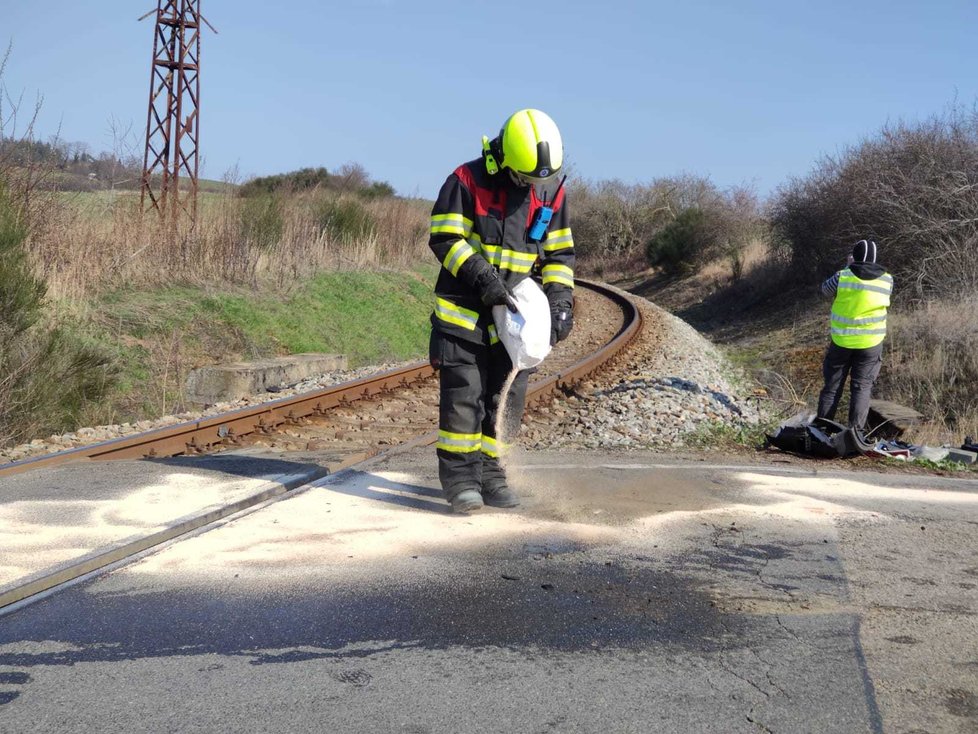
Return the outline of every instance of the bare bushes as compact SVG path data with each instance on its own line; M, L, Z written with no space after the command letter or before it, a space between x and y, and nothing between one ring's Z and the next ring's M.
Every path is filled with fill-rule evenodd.
M756 197L747 189L737 187L723 192L707 181L696 181L695 195L685 202L680 199L672 210L679 212L649 240L646 250L648 264L662 267L668 274L685 275L697 272L708 263L719 259L728 260L733 280L739 280L744 271L745 253L750 243L765 239L765 230Z
M690 274L717 257L729 258L736 278L743 272L743 253L750 242L764 237L765 229L756 197L750 190L742 187L721 190L706 178L685 175L658 179L648 184L628 185L615 181L594 183L582 182L575 186L572 215L578 256L585 266L604 267L611 263L625 269L645 261L672 274Z
M807 177L791 181L779 191L772 206L771 219L790 251L793 276L812 283L835 269L853 242L863 238L873 238L880 246L881 259L898 280L897 299L919 299L974 291L978 285L978 144L978 112L955 109L921 124L900 124L887 127L873 137L819 162Z
M577 255L582 264L592 264L627 261L636 255L640 255L647 239L668 220L669 211L652 186L627 185L619 181L603 181L594 183L582 181L575 183L571 211Z

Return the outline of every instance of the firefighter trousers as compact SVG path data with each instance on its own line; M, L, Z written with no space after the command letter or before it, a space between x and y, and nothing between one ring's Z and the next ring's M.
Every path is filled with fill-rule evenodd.
M471 342L433 330L430 345L430 363L439 372L440 386L439 419L439 435L436 448L441 486L448 501L464 490L492 491L505 486L505 476L499 459L507 441L515 440L524 412L526 392L530 370L524 370L517 373L502 401L501 394L512 368L512 362L503 344L484 345ZM497 423L501 401L503 406L502 420Z

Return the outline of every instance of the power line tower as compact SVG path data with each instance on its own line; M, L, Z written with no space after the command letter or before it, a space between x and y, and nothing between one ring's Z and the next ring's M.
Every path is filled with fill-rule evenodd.
M139 21L156 14L144 161L141 188L141 204L144 211L154 209L175 228L181 216L188 216L192 228L196 223L198 194L201 21L217 33L200 13L200 0L159 0L157 9L142 16ZM184 190L180 188L181 178L185 179Z

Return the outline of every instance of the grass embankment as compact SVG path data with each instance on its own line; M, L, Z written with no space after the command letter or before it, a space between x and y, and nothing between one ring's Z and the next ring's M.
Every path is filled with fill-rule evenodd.
M103 295L75 319L75 328L85 341L111 355L111 366L118 371L118 384L101 404L89 406L79 422L84 425L131 421L184 410L183 392L188 371L207 364L305 352L341 353L347 356L351 367L424 357L427 347L433 268L411 272L340 272L320 274L285 289L270 287L258 291L240 286L169 286L151 290L119 290Z
M21 178L0 159L0 248L5 254L0 263L0 445L10 445L91 424L128 422L182 410L186 372L203 364L308 351L346 353L351 365L419 357L424 354L434 274L417 268L431 260L426 243L430 202L396 197L387 184L372 183L362 170L352 166L342 177L317 169L313 181L294 176L275 177L271 188L246 196L229 187L201 194L194 227L185 218L173 229L152 212L143 213L137 191L62 192L40 188L36 178Z

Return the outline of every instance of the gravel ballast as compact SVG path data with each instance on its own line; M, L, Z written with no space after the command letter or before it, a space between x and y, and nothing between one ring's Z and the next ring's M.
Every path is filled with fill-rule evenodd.
M273 393L262 393L231 402L218 403L198 411L190 411L137 422L80 428L73 432L39 439L7 449L0 449L0 463L11 462L68 449L84 446L188 422L239 409L372 376L382 372L403 368L414 363L413 360L361 367L356 369L335 371L313 377Z
M692 435L702 435L705 429L721 426L736 428L758 424L762 413L745 379L711 343L684 321L646 300L632 296L639 306L644 322L643 330L613 369L604 372L599 380L583 382L569 399L543 409L526 419L519 443L528 449L590 448L637 449L682 447Z
M685 322L644 299L630 295L638 304L644 320L644 330L612 366L601 371L601 377L581 383L572 395L527 414L518 443L526 449L599 448L629 449L684 447L691 435L700 435L705 428L721 425L735 428L759 422L760 410L745 381L716 348ZM178 424L366 377L405 366L412 362L397 362L334 372L309 379L273 394L266 393L194 411L131 423L82 428L70 433L48 437L0 451L0 463L11 462ZM609 317L589 318L585 314L574 337L600 343L604 319Z

